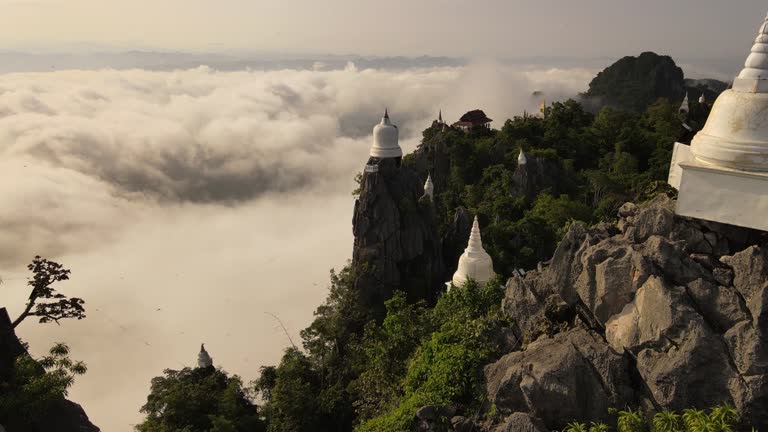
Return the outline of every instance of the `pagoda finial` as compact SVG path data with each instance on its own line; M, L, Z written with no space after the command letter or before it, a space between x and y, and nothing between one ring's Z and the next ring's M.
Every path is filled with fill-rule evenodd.
M457 287L462 286L468 279L472 279L481 286L495 277L492 260L483 247L479 224L477 216L475 216L469 238L467 247L459 260L457 268L449 285Z
M443 122L442 113L441 108L439 111L438 122L442 124Z
M388 109L386 107L385 109L384 118L389 119L388 113Z
M213 366L212 359L204 347L204 342L201 346L200 351L198 355L198 368L205 368Z
M430 197L430 201L434 199L434 184L431 178L431 174L429 173L428 172L428 177L425 183L424 188L424 196Z
M466 251L472 253L476 253L480 251L484 251L482 244L482 239L477 216L475 215Z
M758 93L768 93L768 16L759 28L758 34L751 49L750 53L745 62L743 68L733 83L732 89L737 92Z

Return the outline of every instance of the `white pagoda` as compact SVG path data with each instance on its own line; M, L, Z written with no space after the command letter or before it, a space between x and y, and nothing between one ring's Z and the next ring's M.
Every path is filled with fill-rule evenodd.
M201 348L199 353L198 356L198 367L201 368L205 368L213 366L213 362L212 359L204 347L204 344L201 344Z
M680 215L768 231L768 134L768 17L761 27L744 68L735 80L732 88L723 92L715 102L705 126L693 139L690 146L679 143L675 143L668 182L680 191L676 211Z
M524 152L522 148L521 148L519 153L518 160L518 166L521 165L526 165L527 163L527 157Z
M487 252L483 248L479 225L477 217L475 217L469 239L467 247L459 259L457 271L453 275L452 281L447 283L448 288L455 287L461 287L470 279L476 282L479 286L483 286L496 276L493 270L493 263L491 258Z
M402 150L399 144L399 132L397 126L391 123L386 109L384 115L380 123L375 126L373 130L373 145L370 151L370 156L378 158L397 158L402 157Z
M424 196L428 196L430 200L434 200L434 186L433 182L431 178L431 174L428 174L428 177L425 183L424 188Z

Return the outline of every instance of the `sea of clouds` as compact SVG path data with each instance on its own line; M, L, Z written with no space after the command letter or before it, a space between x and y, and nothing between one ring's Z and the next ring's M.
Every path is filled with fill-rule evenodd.
M326 294L329 268L343 266L351 254L354 175L366 162L373 127L386 107L400 130L404 151L412 151L440 108L447 121L454 121L468 109L483 108L499 128L506 118L535 110L542 99L530 96L537 89L548 102L584 92L594 69L543 69L478 62L464 66L409 68L400 70L362 69L352 64L333 70L220 71L206 67L172 71L122 70L79 70L0 74L0 302L15 317L25 302L26 265L36 253L60 262L72 270L72 280L60 285L64 293L85 298L88 317L82 321L42 325L28 319L17 331L39 356L55 341L69 342L75 359L85 360L90 368L69 394L104 431L126 432L142 418L138 411L149 391L150 379L166 369L194 365L200 342L205 342L217 365L248 380L257 377L259 366L276 363L289 342L269 312L279 316L295 341Z

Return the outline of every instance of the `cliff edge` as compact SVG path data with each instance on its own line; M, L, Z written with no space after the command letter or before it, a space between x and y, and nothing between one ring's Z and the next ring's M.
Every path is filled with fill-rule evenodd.
M100 432L99 428L92 424L81 406L64 398L51 402L44 414L33 418L21 418L18 412L9 412L0 405L0 423L7 432ZM13 375L14 362L17 357L28 355L11 325L11 321L5 308L0 308L0 388L8 392L8 381Z

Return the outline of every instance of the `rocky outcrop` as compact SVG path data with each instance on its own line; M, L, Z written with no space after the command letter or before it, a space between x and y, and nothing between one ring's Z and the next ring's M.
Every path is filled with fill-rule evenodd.
M44 414L33 419L19 418L19 413L11 412L3 412L0 408L0 424L9 432L21 431L34 432L99 432L99 428L93 425L80 405L65 399L52 402ZM19 356L28 355L15 333L11 325L11 321L5 308L0 308L0 381L5 384L12 375L15 359Z
M642 112L659 98L665 98L674 103L680 104L685 94L685 87L683 70L677 66L671 57L658 55L652 52L645 52L636 57L630 56L624 57L602 71L590 82L588 92L584 95L589 102L597 102L596 107L608 106L632 112Z
M493 429L493 432L550 432L548 430L541 420L534 418L527 414L518 412L507 417L504 422Z
M355 204L353 223L354 240L353 263L357 276L355 283L364 304L383 316L383 302L390 298L394 290L398 289L406 292L411 300L427 299L433 300L444 282L444 270L440 240L437 233L433 206L429 199L420 200L423 194L423 182L413 170L401 166L398 159L370 159L367 165L377 167L363 174L359 198Z
M604 419L611 407L624 406L634 402L634 393L631 386L628 359L612 350L598 334L584 329L575 329L549 338L541 338L529 345L526 350L509 354L485 369L488 386L489 399L496 405L498 413L505 416L518 412L527 413L542 420L548 428L560 430L574 418Z
M515 322L515 334L529 343L524 351L510 353L485 369L490 399L503 414L522 412L542 420L550 428L561 428L566 422L598 420L609 408L637 404L646 410L700 408L729 403L739 409L746 421L761 430L768 427L768 292L768 252L766 233L675 216L673 201L663 195L644 205L625 204L619 211L619 222L589 228L575 223L562 240L549 264L508 281L503 308Z

